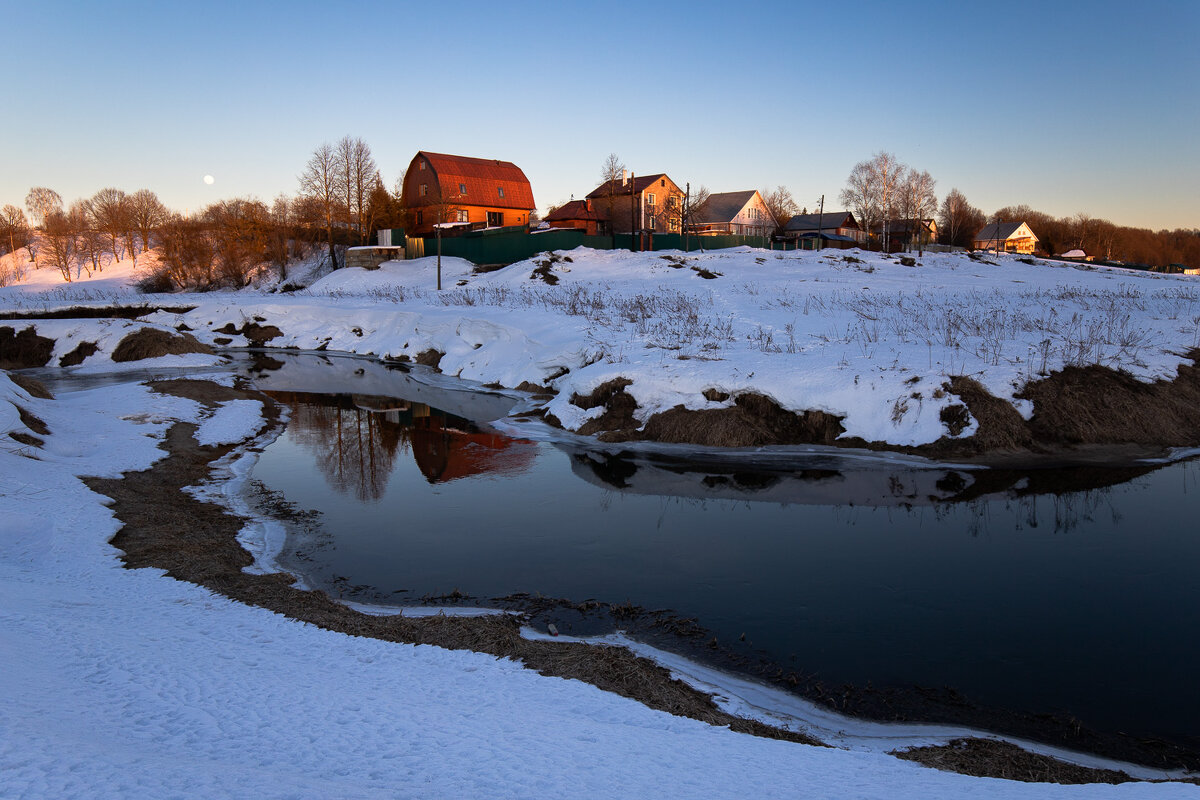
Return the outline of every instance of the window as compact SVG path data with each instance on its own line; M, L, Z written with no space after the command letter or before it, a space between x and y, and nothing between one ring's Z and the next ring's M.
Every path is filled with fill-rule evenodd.
M426 168L426 162L423 160L419 162L419 169L423 172Z
M498 187L498 194L499 198L504 199L505 195L503 187Z
M661 179L663 180L660 180L660 187L665 188L665 179Z
M416 222L418 226L423 225L423 213L420 209L416 213Z
M459 189L460 195L467 195L467 190L466 185L463 183L459 183Z
M503 224L503 216L502 212L493 212L489 211L487 214L487 227L501 227Z
M420 184L419 189L419 196L427 196L428 185L426 184Z
M656 196L653 192L646 195L646 201L647 205L651 206L655 205L656 201Z
M468 215L468 211L464 209L460 209L455 211L455 221L464 223L469 221Z
M649 219L649 223L648 228L652 231L656 229L656 218L652 215Z

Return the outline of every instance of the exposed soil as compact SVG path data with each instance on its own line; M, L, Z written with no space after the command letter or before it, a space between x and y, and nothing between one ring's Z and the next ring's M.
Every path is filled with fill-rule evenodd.
M940 417L948 433L936 442L913 448L843 436L842 418L819 410L796 412L785 410L768 397L751 393L737 395L728 408L691 410L680 406L652 415L642 427L634 416L638 403L626 389L633 384L627 377L610 380L586 396L575 394L571 402L584 409L604 406L604 413L590 420L577 431L605 442L650 441L724 447L813 444L903 452L939 460L951 460L1007 467L1118 463L1164 455L1170 448L1200 446L1200 368L1195 364L1180 366L1175 380L1144 383L1123 372L1100 366L1068 368L1026 386L1017 398L1033 401L1033 418L1025 420L1009 401L991 395L977 380L962 376L951 378L941 388L963 401L945 408ZM709 401L723 401L729 396L709 388L701 394ZM974 435L959 438L973 419L978 425ZM1195 363L1200 357L1199 348L1187 354Z
M143 328L128 335L122 339L112 353L112 362L127 362L159 357L167 355L176 355L192 353L213 354L211 347L199 341L189 333L173 333L153 328Z
M416 356L415 363L435 369L437 368L445 354L442 352L431 348L421 352Z
M0 312L0 320L64 319L137 319L160 311L175 314L184 314L194 310L195 306L183 306L175 307L142 305L144 306L122 306L88 307L78 306L50 311L22 312L12 311Z
M239 329L232 323L228 323L220 328L214 329L214 333L239 334L245 337L251 346L259 347L264 346L266 342L283 335L282 331L275 325L261 325L262 318L257 318L256 321L248 321Z
M8 378L15 384L34 397L42 399L53 399L53 394L39 381L30 377L16 373L9 373Z
M18 333L13 327L0 327L0 369L9 370L44 366L49 363L55 344L55 340L37 335L35 327L26 327Z
M87 358L93 356L98 350L97 343L84 341L79 343L76 348L59 359L59 367L68 367L80 365Z
M937 769L980 777L987 777L1030 782L1045 782L1065 784L1081 784L1094 783L1117 784L1134 781L1126 772L1071 765L1049 757L1028 752L1007 742L975 738L959 738L944 745L911 748L893 751L892 755Z

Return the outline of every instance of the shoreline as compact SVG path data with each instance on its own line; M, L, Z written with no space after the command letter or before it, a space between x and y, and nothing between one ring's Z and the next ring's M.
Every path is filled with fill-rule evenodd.
M122 559L127 567L155 566L174 578L201 584L235 600L269 608L289 617L334 630L391 641L434 644L515 658L543 674L574 677L660 709L761 736L818 745L813 738L721 712L709 696L679 682L669 670L623 649L531 640L522 636L519 623L512 615L397 617L361 613L321 592L298 589L290 573L252 575L243 571L254 560L237 539L245 520L181 490L205 482L213 464L235 450L232 446L208 448L197 445L185 423L177 423L160 446L169 456L142 473L129 473L119 479L87 479L90 488L114 499L113 511L125 525L111 542L125 554ZM177 380L154 383L153 389L209 403L248 397L264 399L256 392L227 388L203 381ZM983 748L990 757L974 759L981 774L1005 777L983 763L995 757L996 745ZM1117 759L1130 762L1160 762L1164 754L1143 752L1140 757ZM269 427L281 425L273 404L265 404ZM1067 781L1080 768L1067 763L1060 776ZM944 750L934 749L921 757L945 761ZM1107 781L1113 776L1087 772L1086 781ZM182 538L177 532L189 526L192 534ZM1051 770L1036 773L1043 776L1055 773Z

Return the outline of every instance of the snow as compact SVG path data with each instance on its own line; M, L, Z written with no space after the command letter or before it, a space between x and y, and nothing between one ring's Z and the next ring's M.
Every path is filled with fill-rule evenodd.
M657 711L576 681L544 677L506 659L341 635L237 603L151 569L125 570L109 540L119 527L107 505L78 479L146 468L164 455L158 446L172 421L192 422L205 443L241 443L197 493L233 505L263 438L260 403L232 400L211 412L193 401L161 396L134 382L60 392L55 400L35 399L0 373L0 698L0 797L742 797L923 798L1194 797L1194 785L1038 786L942 773L885 755L894 744L938 740L952 732L863 726L793 706L756 688L653 653L686 679L718 691L727 707L817 729L835 747L817 748L752 737ZM985 265L957 255L929 255L912 268L874 254L778 253L739 249L686 257L689 265L674 269L661 255L575 250L551 269L561 282L554 288L530 277L530 261L480 276L458 260L442 258L444 292L433 291L434 259L389 263L378 271L341 270L300 293L253 291L147 298L132 291L133 269L66 285L45 275L0 290L0 308L26 310L123 300L197 306L185 314L159 312L148 324L187 327L210 343L221 326L259 320L284 332L270 345L392 356L442 350L442 371L480 382L549 382L560 392L549 408L571 426L584 418L568 400L615 376L629 377L643 416L673 406L718 407L699 394L706 388L762 392L791 409L820 408L846 416L847 433L899 443L930 441L941 434L935 388L950 374L973 374L995 393L1009 398L1028 377L1082 357L1120 365L1142 379L1170 377L1199 340L1196 279L1024 262L1002 256ZM2 322L56 338L55 360L83 340L101 348L75 372L146 368L112 363L112 347L136 323L117 320ZM42 419L51 430L42 449L20 444L5 434L22 428L17 406ZM174 357L152 369L183 369L196 378L219 369L211 357ZM252 525L242 534L266 561L281 532ZM691 264L722 274L705 281Z

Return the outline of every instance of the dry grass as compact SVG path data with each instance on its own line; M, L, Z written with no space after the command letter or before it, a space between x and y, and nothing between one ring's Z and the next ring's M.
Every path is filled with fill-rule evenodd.
M32 396L41 399L53 399L53 394L41 382L27 376L16 374L9 374L8 377L12 382Z
M960 738L943 745L911 748L893 751L892 755L936 769L979 777L986 777L1028 782L1066 784L1118 784L1134 781L1126 772L1085 767L1026 751L1010 743L990 739Z
M167 355L178 355L192 353L201 353L210 354L214 352L211 347L198 341L188 333L177 334L153 328L143 328L124 337L113 351L111 359L115 362L127 362L159 357Z

